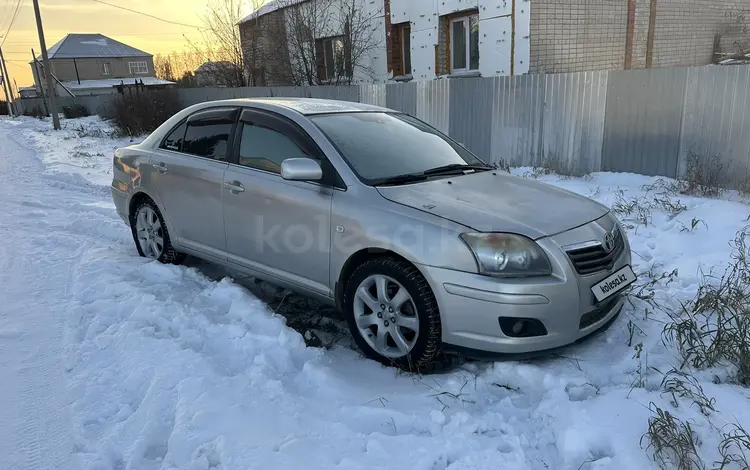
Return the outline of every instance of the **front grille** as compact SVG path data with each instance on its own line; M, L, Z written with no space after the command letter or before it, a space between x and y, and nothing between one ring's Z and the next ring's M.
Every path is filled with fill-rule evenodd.
M612 251L608 253L602 245L598 245L567 251L567 255L573 264L577 272L582 275L586 275L609 270L613 268L615 262L623 252L625 244L623 237L619 229L615 231L615 245Z
M621 294L618 294L594 310L587 313L582 316L579 323L579 329L584 329L598 322L606 317L606 316L621 298Z

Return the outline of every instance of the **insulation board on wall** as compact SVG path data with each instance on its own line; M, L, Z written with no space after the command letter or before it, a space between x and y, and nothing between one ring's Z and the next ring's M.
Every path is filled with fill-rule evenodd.
M411 33L411 57L413 72L414 80L434 79L436 75L435 72L435 46L437 42L437 28L432 29L428 29Z
M530 16L531 2L528 0L516 0L515 17L515 31L514 74L519 75L528 73L530 62Z
M510 75L512 25L512 21L510 17L501 17L483 20L480 20L479 27L480 33L479 52L480 56L479 65L479 69L482 76L488 77L498 75Z
M438 0L438 14L441 16L455 12L462 11L479 8L479 0ZM419 2L423 0L415 0Z
M412 7L413 0L391 0L390 3L391 23L396 24L405 22L410 21L410 10Z

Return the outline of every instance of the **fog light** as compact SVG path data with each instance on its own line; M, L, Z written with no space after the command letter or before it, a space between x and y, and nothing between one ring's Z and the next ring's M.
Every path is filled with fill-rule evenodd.
M499 317L498 320L500 327L504 335L513 338L524 338L548 335L547 331L543 323L538 319L515 317Z

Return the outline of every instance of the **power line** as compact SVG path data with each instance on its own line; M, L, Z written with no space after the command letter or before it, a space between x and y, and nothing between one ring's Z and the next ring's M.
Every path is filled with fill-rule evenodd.
M16 4L15 10L11 18L11 20L5 34L0 42L0 47L2 47L18 15L19 10L23 0L18 0Z
M92 1L127 11L137 14L141 15L167 23L182 26L198 29L206 29L199 26L177 22L172 21L168 20L146 13L118 5L105 2L101 0L92 0Z

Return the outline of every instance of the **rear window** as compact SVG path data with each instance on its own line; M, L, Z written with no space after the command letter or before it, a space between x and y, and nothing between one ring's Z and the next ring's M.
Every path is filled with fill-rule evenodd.
M205 120L195 120L188 123L183 146L183 152L203 157L222 161L226 160L227 154L229 137L232 131L233 121L226 119L207 119Z

